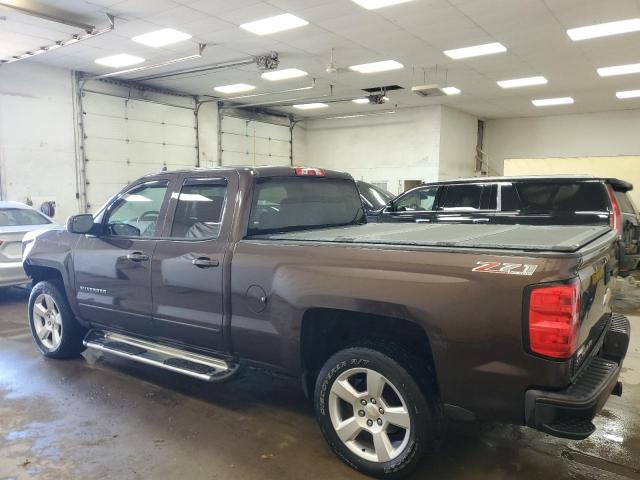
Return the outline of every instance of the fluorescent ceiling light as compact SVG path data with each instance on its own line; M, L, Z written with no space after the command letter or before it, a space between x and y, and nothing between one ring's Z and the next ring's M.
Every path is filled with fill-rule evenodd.
M456 95L461 93L461 90L456 87L450 86L448 87L443 87L442 90L446 95Z
M352 0L356 3L366 9L371 10L399 4L408 2L413 0Z
M567 30L568 36L574 41L603 37L640 31L640 18L633 18L630 19L605 23L570 29Z
M627 91L622 91L616 92L616 96L618 99L639 98L640 96L640 90L631 90Z
M348 69L362 73L374 73L392 70L401 69L404 67L401 63L393 60L387 60L383 61L351 66Z
M559 105L574 104L574 99L570 97L560 97L556 98L538 99L532 100L532 104L537 107Z
M294 108L301 110L308 110L315 109L324 108L328 107L328 104L322 103L308 103L306 104L301 104L293 105Z
M365 97L366 98L357 98L352 100L353 103L360 104L366 104L370 103L369 99Z
M308 24L308 22L294 15L287 13L247 23L240 25L240 28L258 35L267 35L304 26Z
M301 77L308 75L308 73L304 71L294 68L290 68L288 69L276 70L263 73L261 76L264 79L272 81L284 80L289 79Z
M190 34L169 28L167 28L132 37L132 41L153 47L160 47L184 41L192 37Z
M631 64L615 66L599 68L597 69L597 73L602 77L621 75L629 74L640 73L640 63L636 64Z
M501 44L496 42L497 43L491 43L444 51L444 54L453 59L460 59L493 54L504 52L508 49Z
M116 68L124 67L133 65L141 63L145 61L145 59L137 56L126 54L118 54L110 56L101 58L95 60L95 63L106 66Z
M228 94L244 92L254 90L256 87L252 85L241 83L237 83L239 84L234 84L222 86L214 87L214 90L223 93Z
M499 81L497 83L501 88L505 89L523 87L528 86L548 84L548 80L542 76L533 76L535 77L530 77Z

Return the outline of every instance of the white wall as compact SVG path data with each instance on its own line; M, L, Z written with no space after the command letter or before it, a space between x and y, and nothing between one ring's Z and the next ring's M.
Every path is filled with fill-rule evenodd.
M476 117L448 107L442 107L440 139L440 147L438 180L445 180L474 176L476 164L475 160L477 141L478 121Z
M625 110L623 111L524 118L497 119L486 122L485 149L488 153L491 166L502 173L504 159L513 158L532 158L640 155L640 110Z
M4 199L26 202L29 197L37 208L45 200L55 201L58 207L55 219L63 223L67 216L77 211L76 189L75 150L71 72L26 61L4 65L0 69L0 180Z

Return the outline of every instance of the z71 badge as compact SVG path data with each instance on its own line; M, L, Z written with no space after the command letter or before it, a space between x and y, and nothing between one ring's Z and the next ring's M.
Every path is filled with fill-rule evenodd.
M531 276L535 272L539 265L531 264L505 263L497 262L477 261L477 265L479 265L471 270L475 272L480 272L515 275L524 275Z

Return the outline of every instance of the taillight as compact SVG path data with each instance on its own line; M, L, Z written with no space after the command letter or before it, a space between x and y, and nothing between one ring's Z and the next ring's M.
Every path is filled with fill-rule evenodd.
M323 169L311 167L297 167L296 166L295 171L296 176L314 176L323 177L325 176L325 172Z
M570 358L576 352L579 330L580 298L580 282L576 280L567 284L534 287L530 290L528 319L529 333L529 347L531 352L548 357L560 359Z
M610 225L612 229L617 231L619 235L623 235L623 227L622 223L621 212L619 204L615 196L615 193L611 185L607 185L607 191L613 211L610 216Z

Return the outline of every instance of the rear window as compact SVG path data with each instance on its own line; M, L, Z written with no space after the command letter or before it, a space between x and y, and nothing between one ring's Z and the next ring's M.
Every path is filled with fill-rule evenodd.
M513 184L517 191L520 202L520 210L526 213L590 212L604 212L608 210L607 199L603 185L599 182L518 182Z
M50 224L51 221L41 214L34 210L18 208L8 208L4 209L0 209L0 227L18 226L41 225Z
M344 179L289 177L271 177L267 178L259 178L256 182L247 235L252 235L365 223L366 219L357 187L353 181Z

